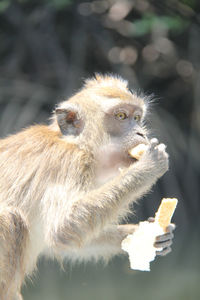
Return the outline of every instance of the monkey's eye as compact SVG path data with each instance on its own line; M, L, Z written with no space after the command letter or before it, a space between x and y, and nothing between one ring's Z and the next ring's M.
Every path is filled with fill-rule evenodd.
M135 115L134 118L135 121L138 122L141 120L141 115L137 114L139 115Z
M128 118L128 115L124 112L119 112L115 114L115 118L118 120L124 120Z

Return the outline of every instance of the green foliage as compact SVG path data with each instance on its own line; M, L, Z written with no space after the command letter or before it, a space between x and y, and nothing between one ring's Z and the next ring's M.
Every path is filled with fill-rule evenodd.
M44 0L45 2L52 5L58 10L68 6L69 5L74 1L72 0Z
M10 4L10 0L1 0L0 3L0 13L6 10L7 8Z
M197 1L195 0L179 0L180 2L194 9L197 3Z
M138 36L142 36L151 32L153 28L160 27L166 28L168 30L178 33L184 30L188 24L188 21L185 20L178 16L159 16L153 15L147 14L149 15L144 15L142 19L137 21L133 22L134 27L133 28L133 35Z

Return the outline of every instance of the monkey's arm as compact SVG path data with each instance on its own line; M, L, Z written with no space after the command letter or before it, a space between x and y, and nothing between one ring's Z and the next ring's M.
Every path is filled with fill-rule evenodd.
M88 244L81 248L72 248L62 252L61 253L62 256L67 257L69 256L72 259L80 259L87 260L93 258L97 259L102 258L106 260L115 255L124 254L128 254L122 250L121 245L122 241L126 238L128 234L133 234L138 227L138 224L126 224L124 225L114 225L110 226L105 230L96 238L95 238ZM175 227L172 223L168 227L167 232L163 235L156 237L154 246L157 248L163 248L163 251L157 251L156 255L165 255L171 252L171 248L173 236L173 231Z
M7 207L0 204L0 300L15 299L22 299L20 296L20 288L25 275L26 270L25 265L26 261L25 256L28 247L29 235L29 225L25 217L20 210L14 207Z
M130 234L133 234L138 227L138 224L123 224L125 225L121 225L111 226L101 233L99 237L91 241L90 245L87 246L90 247L96 247L97 254L105 257L110 255L121 254L121 253L125 254L125 253L121 248L121 244L124 239ZM158 255L163 256L171 252L171 248L173 237L174 237L173 232L175 228L175 224L171 224L167 227L166 231L167 230L165 234L156 237L154 245L159 250L155 253Z
M124 238L129 234L131 234L137 229L138 225L136 224L126 224L122 225L116 225L110 226L105 230L96 238L90 242L90 243L87 247L95 247L98 252L99 255L104 257L112 255L119 254L123 253L123 250L121 248L121 243Z
M76 247L72 247L68 249L63 251L61 249L60 254L64 257L70 257L70 259L77 259L88 260L92 258L97 259L101 258L108 259L112 256L120 254L126 254L121 248L121 243L124 238L129 234L134 232L138 225L132 224L127 224L125 225L114 225L110 226L102 232L101 232L99 236L95 238L83 247L79 248Z
M168 167L168 156L163 147L159 147L156 142L152 142L147 154L139 161L134 164L117 177L95 190L90 191L86 195L74 200L69 208L63 215L63 208L56 220L56 224L48 222L46 223L52 227L47 229L49 242L53 245L58 246L77 245L78 247L82 247L89 242L96 236L108 225L114 221L117 221L118 217L125 207L127 210L127 205L148 191L157 180L161 176L165 173ZM57 207L53 210L56 211Z

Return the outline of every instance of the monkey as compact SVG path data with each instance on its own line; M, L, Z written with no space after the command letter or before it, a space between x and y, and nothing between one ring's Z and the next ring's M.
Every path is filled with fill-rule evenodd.
M0 296L0 300L17 300L22 299L21 288L26 276L30 276L35 268L39 254L60 259L79 260L99 259L103 258L107 261L112 255L125 254L121 248L121 242L129 233L133 233L137 228L139 224L122 224L124 219L130 211L130 206L145 194L149 192L158 179L169 169L169 158L164 144L160 144L156 138L150 139L150 132L145 126L145 120L148 109L148 97L141 96L128 88L128 82L118 76L96 74L93 78L87 79L81 89L67 100L63 101L57 105L48 125L33 125L0 140ZM163 251L158 251L157 255L165 255L171 251L174 225L170 224L168 232L156 238L155 247L163 247ZM141 143L148 145L146 151L138 161L129 156L128 150Z

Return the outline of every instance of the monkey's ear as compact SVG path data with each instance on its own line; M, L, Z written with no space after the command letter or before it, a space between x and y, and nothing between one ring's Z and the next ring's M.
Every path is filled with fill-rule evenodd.
M63 135L74 135L76 136L80 134L83 128L83 122L81 118L79 116L77 111L72 109L65 109L59 108L55 110L55 111L57 119L57 122Z

